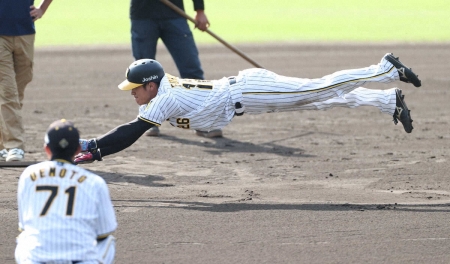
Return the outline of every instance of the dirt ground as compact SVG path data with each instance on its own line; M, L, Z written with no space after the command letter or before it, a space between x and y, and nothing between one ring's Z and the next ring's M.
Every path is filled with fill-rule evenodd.
M134 145L120 153L106 157L104 161L82 166L99 174L107 181L118 219L116 263L450 263L450 163L449 158L450 44L405 44L399 43L372 45L328 44L291 44L239 45L241 50L264 67L283 75L314 78L344 69L363 67L378 63L385 53L392 52L417 73L422 80L421 89L402 82L365 86L374 89L401 88L412 114L414 129L412 134L405 133L401 125L394 126L391 117L373 108L339 108L327 111L309 111L237 117L224 131L224 138L208 139L197 137L193 132L171 127L167 122L161 126L162 137L142 137ZM132 61L130 47L93 47L82 49L47 48L36 50L35 79L27 88L24 109L27 142L26 159L30 161L44 160L42 146L46 127L55 119L66 118L75 121L85 139L100 136L116 126L134 119L139 110L129 92L120 91L116 86L123 80L125 69ZM17 180L23 168L0 168L0 213L2 222L0 236L0 263L12 263L17 232L17 213L16 196ZM221 45L199 46L206 79L214 79L233 75L252 65ZM156 56L170 74L178 74L170 56L162 46Z

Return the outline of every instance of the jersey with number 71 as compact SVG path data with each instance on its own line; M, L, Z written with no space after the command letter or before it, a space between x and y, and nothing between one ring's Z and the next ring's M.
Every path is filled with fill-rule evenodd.
M18 200L19 228L22 232L17 239L18 245L22 252L28 252L35 261L42 262L57 260L94 260L98 258L95 247L96 239L109 234L116 230L117 224L107 185L101 177L82 168L66 162L54 161L46 161L27 167L20 177L18 187Z

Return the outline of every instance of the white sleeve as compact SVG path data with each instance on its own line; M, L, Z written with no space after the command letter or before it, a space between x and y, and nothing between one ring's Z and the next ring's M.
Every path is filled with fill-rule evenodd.
M139 118L159 126L166 120L175 115L179 110L179 106L176 100L172 97L166 94L166 95L156 97L146 105L141 106L139 109Z
M99 257L100 263L106 264L110 264L114 263L115 253L115 237L111 235L110 234L107 238L97 243L97 246L96 246Z
M24 229L23 222L23 214L22 209L23 211L22 204L22 196L24 195L25 183L26 178L29 174L29 170L25 169L21 175L19 179L18 185L17 196L18 213L18 217L19 221L18 222L18 226L19 230L23 230Z
M97 224L96 233L97 231L97 236L101 236L109 234L115 231L117 227L115 212L113 207L106 182L102 178L102 184L100 184L98 192L99 198L97 204L97 210L99 214L99 218Z

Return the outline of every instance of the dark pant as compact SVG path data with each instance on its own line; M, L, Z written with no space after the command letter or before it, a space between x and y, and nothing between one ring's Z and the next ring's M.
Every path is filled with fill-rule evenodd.
M147 58L150 59L155 59L157 44L159 38L161 38L171 55L179 71L181 78L200 79L204 79L203 72L199 58L199 54L193 36L185 18L178 18L177 19L155 20L150 19L142 20L131 20L131 28L132 50L135 60Z

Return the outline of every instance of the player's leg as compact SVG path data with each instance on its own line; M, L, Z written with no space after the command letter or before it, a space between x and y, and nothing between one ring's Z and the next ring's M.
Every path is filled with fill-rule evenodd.
M115 253L115 237L111 235L108 236L108 237L101 241L97 243L97 252L98 252L101 263L105 264L109 264L114 263Z
M251 69L242 71L241 77L243 81L241 85L241 89L244 97L246 112L259 112L288 111L293 110L303 105L312 103L325 101L332 98L339 97L369 82L389 83L399 79L399 71L396 66L388 60L391 54L386 54L378 64L363 68L358 69L342 70L320 78L312 79L301 78L282 76L266 70L260 69Z
M144 59L155 59L158 39L159 39L160 33L157 22L149 19L145 19L141 20L131 20L131 35L132 53L135 60Z
M344 91L345 87L353 84L354 88L361 85L366 82L375 82L388 83L396 80L400 80L407 83L411 83L417 87L421 87L421 82L416 74L409 68L399 61L399 57L394 57L393 53L387 53L381 59L380 63L365 68L348 70L339 71L322 78L331 83L332 85L341 86Z
M325 101L313 103L301 106L299 109L304 110L325 110L336 107L341 107L354 108L362 106L373 106L378 108L381 112L393 117L393 120L396 125L400 121L407 133L411 133L413 128L410 112L404 100L404 96L399 88L393 88L386 90L377 90L360 87L352 91L339 97L332 98Z
M332 98L324 101L318 102L314 102L309 104L303 105L298 108L300 110L326 110L331 108L338 107L354 108L362 106L373 106L378 108L382 112L388 114L392 116L394 114L396 103L396 88L385 90L380 90L368 89L363 87L359 87L350 92L337 97Z
M301 106L315 102L321 102L333 98L340 97L345 94L350 92L368 81L381 82L391 82L398 78L398 74L395 68L389 63L384 63L360 69L356 69L339 71L321 78L311 79L282 76L266 70L260 69L251 69L242 71L242 75L245 85L242 85L242 92L247 113L256 109L257 112L275 111L288 111L293 110Z

